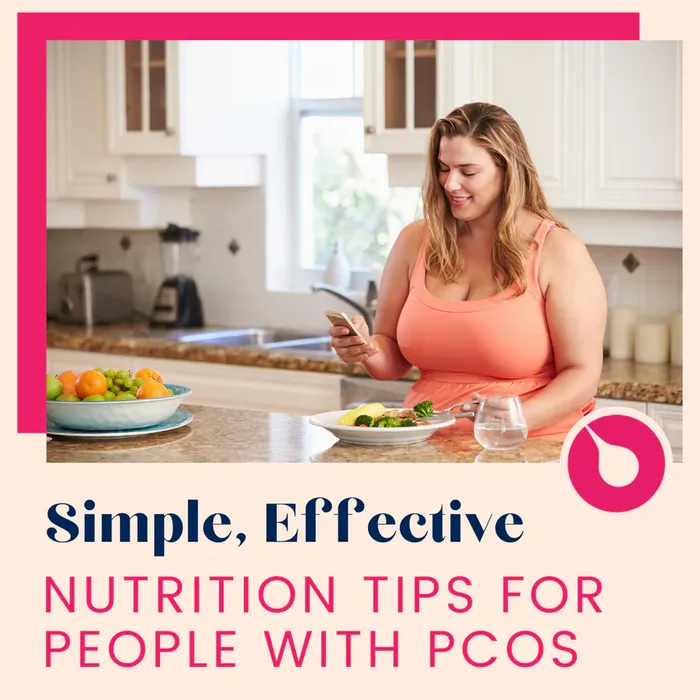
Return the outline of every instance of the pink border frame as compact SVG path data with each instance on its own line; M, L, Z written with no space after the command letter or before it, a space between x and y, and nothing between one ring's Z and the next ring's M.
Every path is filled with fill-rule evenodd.
M28 383L18 397L18 433L46 433L45 393L39 369L46 361L46 40L204 39L223 40L359 39L566 40L639 40L640 19L639 13L18 13L18 375L27 378Z

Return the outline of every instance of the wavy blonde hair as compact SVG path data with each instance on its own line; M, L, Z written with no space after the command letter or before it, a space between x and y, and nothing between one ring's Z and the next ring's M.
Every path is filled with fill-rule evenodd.
M457 108L434 124L431 131L428 155L427 172L422 194L424 214L430 233L425 259L426 270L448 283L455 281L463 271L463 262L458 245L459 221L452 215L448 200L440 181L438 158L441 139L468 135L489 152L498 167L503 168L502 212L498 222L492 256L494 275L501 293L517 282L519 295L527 289L526 262L532 242L517 229L517 216L523 209L553 221L562 228L567 228L554 218L547 204L523 134L518 124L508 112L497 106L485 103L470 103Z

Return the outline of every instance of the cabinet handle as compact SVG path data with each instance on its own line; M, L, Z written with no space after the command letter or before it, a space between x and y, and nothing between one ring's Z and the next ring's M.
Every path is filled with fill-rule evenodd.
M173 128L169 127L165 129L165 135L169 137L173 136L175 135L175 131Z
M117 175L112 173L106 175L106 179L108 183L113 183L117 181Z
M375 133L375 127L370 125L369 125L365 127L365 134L370 135Z

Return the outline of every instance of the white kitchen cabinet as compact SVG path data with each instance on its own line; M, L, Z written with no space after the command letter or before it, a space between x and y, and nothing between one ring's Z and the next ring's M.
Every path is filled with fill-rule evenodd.
M591 209L611 209L682 210L682 88L681 73L682 57L681 42L665 41L614 42L592 42L586 46L585 115L585 139L587 158L584 206Z
M57 92L56 58L57 42L53 41L46 41L46 179L46 192L47 200L53 200L58 196L57 183L57 162L56 151L57 145L56 114L58 97Z
M669 439L673 454L674 462L682 462L683 448L683 428L682 407L674 405L650 403L647 404L647 413L662 429Z
M389 155L390 178L395 185L421 184L431 124L416 125L411 119L417 104L436 105L438 118L461 104L480 101L498 104L509 111L522 128L549 205L555 209L678 211L682 210L681 129L682 94L681 83L681 43L672 41L596 42L538 41L528 42L436 42L435 77L418 85L415 78L417 58L397 65L391 62L386 44L411 43L370 41L365 43L365 150Z
M446 55L451 51L450 42L430 41L393 40L389 41L368 41L364 43L364 82L363 111L365 127L365 151L401 155L411 154L422 155L426 152L429 132L436 119L444 113L447 108L449 69L451 59Z
M161 373L165 382L187 386L192 389L192 395L186 399L186 403L209 406L278 412L300 415L311 415L321 412L341 409L341 375L208 363L57 349L48 349L47 354L47 372L52 375L71 369L77 372L94 367L125 369L135 372L145 367L154 367Z
M50 113L47 120L47 135L48 197L57 199L100 200L128 198L124 160L107 151L107 119L104 74L106 67L105 43L100 41L48 41L47 46L47 96Z
M683 407L678 405L649 402L620 400L616 399L596 398L596 410L619 407L635 409L645 414L654 420L668 437L672 452L674 462L682 462L683 448L683 440L682 423Z
M178 50L180 42L159 40L106 41L107 59L105 72L107 89L107 110L109 133L109 148L112 153L127 154L177 154L181 151L178 128L179 54Z
M179 156L221 158L220 166L228 171L219 186L236 185L234 169L238 163L224 160L231 156L261 156L276 148L276 135L280 128L280 120L288 114L290 94L290 72L279 67L288 65L290 44L283 41L143 41L106 41L107 64L103 77L107 93L107 118L110 153L131 156ZM181 167L177 161L172 166Z
M483 92L477 99L501 106L511 114L523 131L549 205L555 208L579 208L583 201L583 144L581 139L583 116L583 96L580 89L583 78L582 46L580 42L551 41L547 42L487 42L482 49L482 69L485 73ZM474 79L465 84L455 82L455 105L471 101L469 85L479 85Z

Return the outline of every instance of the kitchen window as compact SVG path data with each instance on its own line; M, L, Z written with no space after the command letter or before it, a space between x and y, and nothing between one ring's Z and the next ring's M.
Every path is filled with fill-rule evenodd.
M308 282L318 278L330 255L335 241L339 238L353 271L364 272L383 265L391 247L401 229L421 216L420 187L390 187L388 181L387 158L384 154L364 154L364 129L362 111L363 78L362 41L299 41L293 45L293 113L296 149L294 161L296 189L295 198L296 254L301 280Z

